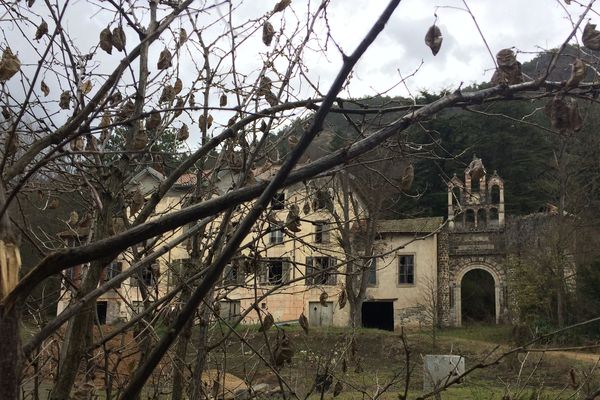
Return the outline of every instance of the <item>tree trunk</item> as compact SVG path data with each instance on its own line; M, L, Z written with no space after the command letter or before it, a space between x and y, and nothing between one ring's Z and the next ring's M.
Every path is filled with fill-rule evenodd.
M95 315L95 301L83 308L81 312L72 319L67 328L67 333L61 351L59 371L56 383L50 394L50 400L61 400L68 399L78 373L80 363L90 343ZM111 255L91 263L81 283L77 298L83 297L98 286L102 270L115 257ZM109 196L104 196L103 208L96 224L96 238L101 239L109 236L112 232L112 219L115 214Z
M9 309L0 306L0 330L2 337L0 341L0 393L2 398L7 400L18 399L20 370L21 365L21 347L19 330L20 316L20 311L16 306Z
M181 400L183 396L183 391L185 383L185 377L184 372L187 368L186 362L188 345L192 334L193 318L190 318L178 339L175 354L173 365L172 395L170 400ZM190 295L190 290L187 288L182 291L182 302L188 302Z

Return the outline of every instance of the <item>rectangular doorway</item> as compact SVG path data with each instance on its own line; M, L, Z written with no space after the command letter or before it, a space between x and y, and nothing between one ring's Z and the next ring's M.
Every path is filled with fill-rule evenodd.
M362 326L366 328L373 328L391 331L394 331L394 322L393 301L367 301L362 303Z

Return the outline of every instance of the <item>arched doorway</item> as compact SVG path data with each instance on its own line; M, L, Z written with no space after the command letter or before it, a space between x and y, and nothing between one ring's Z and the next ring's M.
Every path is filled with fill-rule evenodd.
M495 293L495 284L493 276L485 270L481 269L473 269L464 274L461 284L461 307L462 321L463 325L477 323L496 323Z

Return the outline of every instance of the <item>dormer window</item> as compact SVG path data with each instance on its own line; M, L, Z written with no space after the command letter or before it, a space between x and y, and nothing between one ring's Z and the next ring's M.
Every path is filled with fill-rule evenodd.
M285 192L281 192L274 195L271 201L271 209L274 210L284 210L285 208Z

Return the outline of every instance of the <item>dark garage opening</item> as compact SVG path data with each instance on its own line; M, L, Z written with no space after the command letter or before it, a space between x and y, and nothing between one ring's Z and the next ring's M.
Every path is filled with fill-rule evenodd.
M379 302L363 302L362 307L362 326L366 328L373 328L391 331L395 330L394 329L393 302L389 301L383 301Z
M100 301L96 303L97 323L101 325L102 325L106 324L107 308L107 302L105 301Z
M491 274L483 269L473 269L465 274L462 281L461 286L462 322L464 324L482 323L487 324L491 324L495 323L495 283Z

